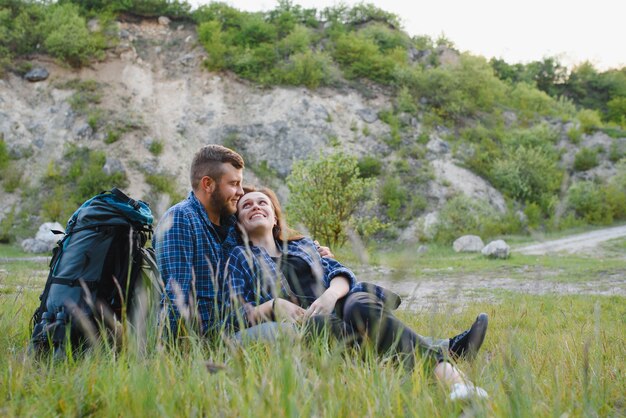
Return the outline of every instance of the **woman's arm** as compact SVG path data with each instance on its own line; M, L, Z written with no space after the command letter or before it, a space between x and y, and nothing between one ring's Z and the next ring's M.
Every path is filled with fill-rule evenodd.
M332 312L338 300L347 295L350 289L350 283L349 279L341 275L337 275L331 280L330 285L319 298L318 298L309 306L304 315L304 319L308 319L311 315L326 315Z

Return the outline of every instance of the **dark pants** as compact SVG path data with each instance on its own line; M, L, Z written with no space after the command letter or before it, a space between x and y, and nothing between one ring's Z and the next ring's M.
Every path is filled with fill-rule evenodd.
M341 340L352 341L359 344L366 342L372 343L380 354L397 354L407 366L412 367L416 354L431 358L438 362L442 361L444 357L443 352L447 347L448 340L437 340L417 334L392 314L377 297L369 293L359 292L348 295L337 303L334 314L323 316L313 316L310 320L310 329L316 333L327 331Z

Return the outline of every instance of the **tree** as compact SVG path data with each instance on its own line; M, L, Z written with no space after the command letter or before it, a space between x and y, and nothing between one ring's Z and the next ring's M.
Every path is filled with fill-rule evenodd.
M360 178L357 158L340 153L324 157L296 162L293 167L292 172L286 180L291 194L287 208L291 224L302 223L310 232L312 236L323 243L334 247L344 245L346 238L346 225L355 224L354 214L359 204L372 184L372 180Z

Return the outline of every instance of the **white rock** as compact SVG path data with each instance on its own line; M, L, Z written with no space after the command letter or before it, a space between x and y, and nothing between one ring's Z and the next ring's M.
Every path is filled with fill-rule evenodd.
M40 226L36 235L35 238L26 239L22 243L22 247L24 251L32 253L43 253L51 251L54 247L58 240L62 238L62 235L58 235L51 232L53 230L62 231L66 230L62 225L57 222L47 222Z
M495 240L486 245L482 250L482 254L490 258L496 258L505 259L509 257L510 253L510 249L509 245L507 245L505 241L501 240Z
M485 246L482 240L479 236L473 235L465 235L455 240L453 244L453 248L455 252L480 252Z

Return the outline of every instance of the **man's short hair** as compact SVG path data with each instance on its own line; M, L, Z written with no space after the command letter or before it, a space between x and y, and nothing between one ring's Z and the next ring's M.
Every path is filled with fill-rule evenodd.
M244 160L239 154L232 150L221 145L212 144L203 147L196 153L193 159L190 172L190 178L192 187L195 191L200 183L201 179L205 176L212 178L215 182L219 181L224 172L223 167L223 163L229 163L238 169L244 169Z

